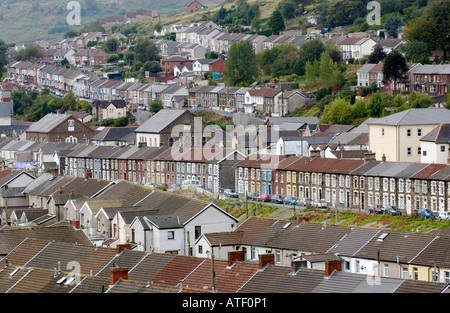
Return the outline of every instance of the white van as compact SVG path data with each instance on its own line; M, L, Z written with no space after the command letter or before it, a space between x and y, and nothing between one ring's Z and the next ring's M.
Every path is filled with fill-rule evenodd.
M199 180L191 179L189 180L185 180L182 182L182 186L190 186L201 187L201 184Z

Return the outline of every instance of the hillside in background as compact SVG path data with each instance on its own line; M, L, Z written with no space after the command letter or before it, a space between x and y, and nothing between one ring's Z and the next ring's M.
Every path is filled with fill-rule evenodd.
M67 9L68 0L2 0L0 3L0 39L8 43L14 43L18 44L30 42L36 40L62 39L65 32L72 29L78 29L96 20L110 16L124 15L128 12L133 12L139 9L158 10L161 15L169 15L181 12L186 11L187 6L193 0L167 0L163 1L155 0L78 0L81 7L81 26L77 27L68 25L65 19L71 10ZM221 3L223 0L207 0L201 2L207 6L215 6Z

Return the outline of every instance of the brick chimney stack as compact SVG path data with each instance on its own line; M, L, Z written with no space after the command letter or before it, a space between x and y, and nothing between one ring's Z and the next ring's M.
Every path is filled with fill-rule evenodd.
M334 261L329 260L325 262L325 276L328 277L332 274L334 270L338 271L342 271L342 264L341 260L332 260Z
M121 278L125 280L128 280L128 273L129 269L124 267L114 267L110 268L110 284L113 285Z
M230 266L236 261L244 262L244 252L242 251L229 251L228 254L228 266Z
M129 243L125 244L118 244L116 247L116 253L119 254L125 249L127 249L131 250L131 244Z
M274 254L260 254L259 257L259 268L261 269L268 264L274 265L275 264L274 259L275 261L275 257Z

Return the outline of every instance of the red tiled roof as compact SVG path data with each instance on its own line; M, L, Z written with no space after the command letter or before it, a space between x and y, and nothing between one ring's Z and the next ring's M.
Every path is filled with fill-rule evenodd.
M415 174L416 175L411 176L412 179L426 179L441 169L447 166L446 164L430 164L422 170Z
M246 283L258 270L259 266L255 264L243 264L239 262L236 263L232 266L228 266L228 261L218 260L214 260L215 284L215 290L221 293L234 293ZM206 259L198 268L183 281L183 287L192 289L212 291L212 262L210 259Z
M356 160L338 159L320 158L316 158L301 166L297 169L298 171L313 172L336 173L343 174L347 174L358 167L365 162L362 160Z

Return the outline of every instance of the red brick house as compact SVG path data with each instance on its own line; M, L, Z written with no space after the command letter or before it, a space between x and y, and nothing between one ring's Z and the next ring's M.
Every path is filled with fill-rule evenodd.
M449 91L448 87L450 80L450 65L446 64L432 65L426 64L413 73L413 80L411 84L414 90L418 92L424 92L430 94L442 95L446 95Z
M187 10L188 12L196 10L199 10L205 8L205 6L199 2L198 1L194 1L192 2L187 6Z
M212 73L216 72L220 73L221 76L223 76L225 65L226 61L222 59L216 59L218 60L211 62L209 66L210 68L210 72Z
M162 59L161 62L162 72L163 72L165 76L173 76L174 74L174 67L177 66L179 67L177 68L181 68L185 66L191 66L193 62L193 61L183 57L177 56L172 56L165 59Z
M81 49L74 54L73 54L75 65L97 65L106 63L108 58L109 54L104 51L100 49Z

